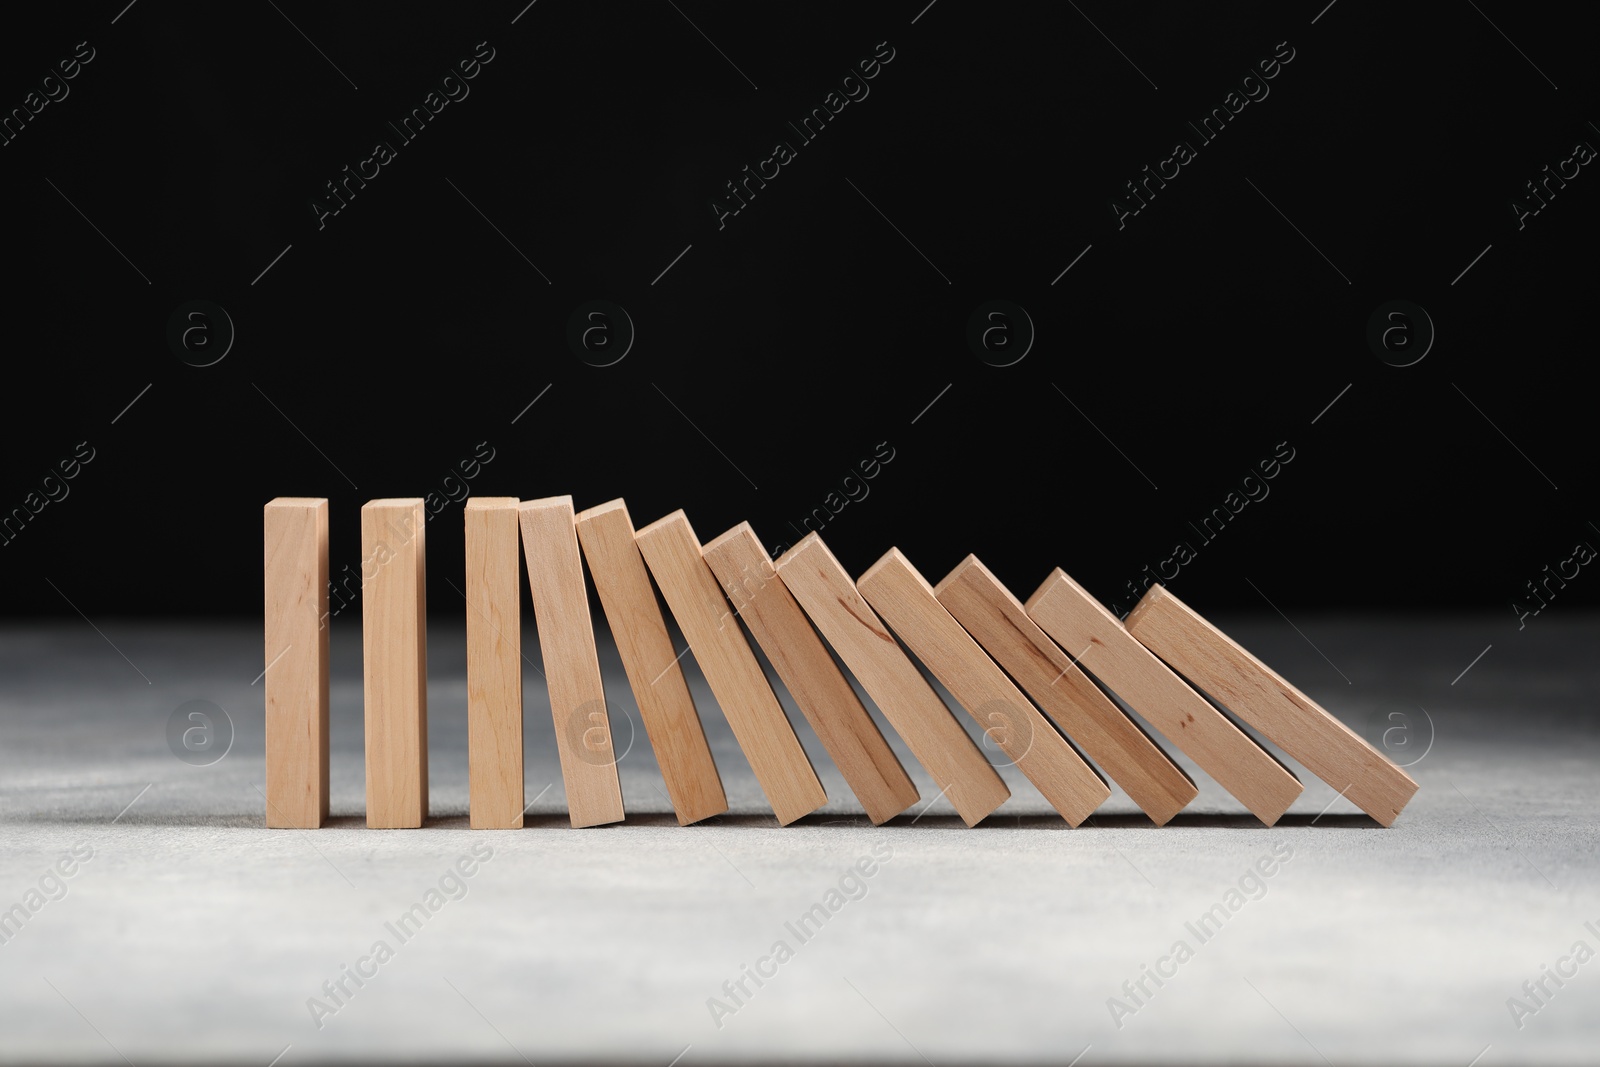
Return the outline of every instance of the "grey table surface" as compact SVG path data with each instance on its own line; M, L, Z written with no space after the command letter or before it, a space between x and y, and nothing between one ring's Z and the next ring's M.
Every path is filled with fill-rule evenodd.
M1594 1063L1600 1054L1600 965L1576 944L1600 951L1595 769L1600 752L1600 620L1591 616L1481 617L1297 617L1217 617L1216 622L1366 736L1385 727L1422 788L1393 829L1382 829L1294 763L1307 789L1276 828L1265 828L1184 757L1201 794L1183 815L1157 830L1118 789L1090 825L1069 829L1013 767L1002 769L1014 798L977 828L965 828L895 738L926 803L887 826L872 828L786 693L781 695L831 797L825 810L780 829L690 657L684 659L733 806L729 816L678 828L613 648L601 641L615 724L627 823L582 831L569 828L535 639L526 633L526 829L469 830L462 620L435 617L429 633L431 820L419 831L365 829L359 630L339 625L333 634L332 821L318 831L265 830L260 628L243 623L157 624L115 619L0 628L0 908L24 907L0 950L0 1060L17 1062L298 1064L343 1061L690 1064L709 1061L1163 1063ZM226 756L207 767L180 763L165 739L170 713L191 699L225 708L236 733ZM392 951L359 986L343 975L382 940ZM1204 941L1189 927L1217 903L1236 907ZM419 902L428 916L403 942L388 927ZM819 903L829 918L802 941L788 926ZM758 985L745 974L783 941L790 950ZM1270 878L1249 872L1276 852Z

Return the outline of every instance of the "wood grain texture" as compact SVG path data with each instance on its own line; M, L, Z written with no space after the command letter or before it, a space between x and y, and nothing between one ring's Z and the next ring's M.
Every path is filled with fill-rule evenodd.
M416 828L422 825L428 813L425 556L425 512L422 498L375 499L362 506L362 573L367 825L372 828Z
M317 828L327 819L329 796L329 645L328 641L329 507L327 499L279 497L264 505L264 658L266 825L270 828Z
M523 727L519 529L518 499L514 497L469 497L464 508L468 747L469 769L469 825L475 829L520 828L524 821Z
M1391 826L1419 786L1412 778L1345 725L1156 582L1147 591L1126 619L1126 630L1167 663L1383 825Z
M879 729L778 575L771 559L748 523L742 523L705 545L702 551L739 618L743 619L874 824L879 825L915 804L920 794Z
M1142 729L1098 688L1026 614L1023 604L974 556L969 556L934 588L943 606L1084 752L1095 761L1157 825L1163 825L1197 796L1197 787Z
M648 573L636 543L634 527L624 502L619 498L576 515L578 536L679 824L686 825L728 811L725 792L699 716L677 658Z
M811 532L775 562L781 580L873 700L968 826L977 824L1010 797L1009 789L915 666L909 660L820 537Z
M576 828L620 822L625 814L575 527L575 515L570 495L521 502L519 515L535 618L571 823Z
M940 603L933 588L897 548L892 548L856 580L857 590L986 733L1071 826L1079 826L1111 793L1107 786Z
M1294 775L1196 692L1126 631L1121 622L1060 569L1056 568L1025 605L1027 612L1042 630L1137 711L1267 825L1272 826L1304 788Z
M785 826L826 803L826 793L782 709L701 552L700 544L681 509L638 531L636 539L642 553L778 819Z

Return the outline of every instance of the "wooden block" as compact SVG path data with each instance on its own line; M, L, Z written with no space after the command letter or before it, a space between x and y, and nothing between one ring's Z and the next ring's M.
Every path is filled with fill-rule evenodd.
M681 509L638 531L636 541L780 823L786 825L826 803L826 793L735 619L700 549L700 544Z
M1010 797L1009 789L915 666L908 659L818 534L810 533L775 562L781 580L868 693L969 827L975 825Z
M1184 682L1130 635L1118 619L1061 570L1056 568L1026 604L1027 614L1054 640L1135 709L1267 825L1272 826L1304 788L1293 774Z
M578 536L679 823L685 825L728 811L728 805L720 777L638 547L631 519L621 498L577 514Z
M469 497L464 508L469 784L469 820L471 828L521 828L524 812L522 670L519 579L519 500L513 497Z
M1079 826L1111 793L1107 786L937 600L934 589L897 548L893 548L856 580L858 591L938 680L949 691L1071 826Z
M571 822L576 828L622 821L624 810L576 533L572 497L561 496L520 503L519 514L533 604Z
M428 816L425 560L425 512L421 497L371 500L362 507L362 573L367 825L372 828L418 828Z
M317 828L329 814L329 643L328 638L329 508L327 499L279 497L264 506L264 656L266 824L269 828Z
M934 589L941 604L1085 753L1110 775L1157 825L1163 825L1198 795L1195 785L1124 711L1117 707L1028 616L1021 602L974 556L968 556Z
M742 523L705 545L703 553L739 617L743 619L875 825L879 825L915 804L920 794L889 745L777 573L771 559L748 523Z
M1419 788L1417 782L1332 715L1157 583L1152 585L1126 619L1126 629L1155 654L1281 748L1384 826L1391 826L1402 809Z

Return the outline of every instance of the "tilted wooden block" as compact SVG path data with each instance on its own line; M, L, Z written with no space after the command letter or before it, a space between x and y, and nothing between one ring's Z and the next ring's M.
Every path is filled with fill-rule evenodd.
M1345 725L1157 583L1151 586L1126 619L1127 630L1160 658L1273 742L1384 826L1390 826L1419 787L1413 779Z
M425 554L425 511L421 497L372 500L362 507L362 573L367 825L372 828L420 828L428 814Z
M469 823L472 828L520 828L523 824L524 806L522 668L519 577L519 499L512 497L469 497L464 508L469 794Z
M1026 603L1026 611L1047 634L1143 716L1263 822L1272 826L1304 788L1292 773L1185 683L1126 630L1122 623L1058 567Z
M740 618L744 620L874 824L881 824L910 807L919 799L919 792L778 574L770 558L748 523L742 523L705 545L703 553Z
M329 798L329 643L328 639L329 509L327 498L278 497L264 506L264 657L266 824L269 828L317 828L327 819Z
M1072 827L1080 824L1111 794L1104 781L1091 769L939 602L932 587L897 548L893 548L856 580L857 589L937 679L949 691Z
M776 567L783 582L968 825L975 825L1010 797L1009 789L915 666L907 658L821 538L812 532L777 560Z
M560 496L520 503L519 515L535 617L571 822L574 827L586 827L621 821L625 814L576 533L572 497Z
M1129 796L1158 825L1163 825L1198 795L1195 785L1125 712L1116 706L1028 616L1022 604L976 557L970 555L934 588L939 601L1018 684Z
M779 821L784 826L826 804L825 791L734 617L701 551L699 541L681 509L638 531L636 539L641 551Z
M728 811L728 805L721 780L637 544L631 519L623 501L618 499L577 514L578 536L677 818L682 826Z

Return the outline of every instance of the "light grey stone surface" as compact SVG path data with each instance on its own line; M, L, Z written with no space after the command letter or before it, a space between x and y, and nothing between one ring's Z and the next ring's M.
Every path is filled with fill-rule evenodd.
M832 798L821 814L779 829L691 659L684 658L733 804L733 814L690 829L676 826L614 652L601 642L620 751L638 730L620 768L630 818L622 827L569 829L532 631L527 634L527 830L483 833L467 829L464 654L460 618L433 619L430 632L431 821L417 832L364 829L359 631L334 632L333 822L321 831L264 830L260 628L230 623L184 627L111 619L0 629L0 908L64 885L0 947L0 1058L12 1062L300 1064L324 1061L565 1063L828 1062L1036 1062L1125 1063L1470 1063L1590 1063L1600 1054L1600 958L1584 965L1518 1027L1506 1003L1581 940L1600 951L1596 813L1600 756L1600 620L1547 617L1519 633L1507 618L1329 618L1273 616L1215 620L1358 730L1391 712L1405 713L1413 749L1421 790L1393 829L1383 831L1305 771L1306 792L1277 828L1265 829L1185 759L1201 797L1169 827L1154 829L1118 790L1090 826L1069 830L1011 767L1003 771L1015 797L980 828L965 829L942 800L920 818L871 828L800 716L792 715ZM199 698L225 707L237 731L231 751L210 767L186 766L169 752L164 729L174 707ZM388 928L476 846L490 857L403 944ZM317 1026L307 1002L382 939L395 954ZM1274 850L1292 853L1206 942L1188 928ZM717 1025L707 1004L782 939L794 954ZM806 942L785 927L826 898L861 856L877 865ZM1121 988L1183 940L1194 954L1137 1005ZM57 884L45 874L74 845L93 856ZM1109 997L1138 1009L1114 1022ZM1491 641L1494 647L1453 685L1451 680ZM907 760L926 799L937 793Z

